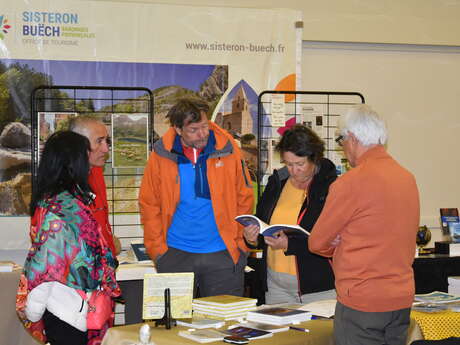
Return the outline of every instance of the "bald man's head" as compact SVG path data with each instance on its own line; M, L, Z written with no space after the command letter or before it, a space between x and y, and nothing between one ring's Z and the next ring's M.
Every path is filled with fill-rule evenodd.
M89 161L91 166L104 166L106 161L109 148L109 139L107 129L105 125L102 122L95 118L82 116L79 116L72 119L70 123L69 129L74 132L81 134L89 139L91 146L91 151L89 154Z

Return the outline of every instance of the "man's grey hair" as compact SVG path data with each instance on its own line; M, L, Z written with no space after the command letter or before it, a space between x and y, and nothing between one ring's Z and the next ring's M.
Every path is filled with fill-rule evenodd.
M73 117L70 121L69 126L69 130L89 138L90 130L91 125L96 124L104 124L98 119L93 117L87 116L76 116L78 117Z
M384 121L380 117L370 106L363 104L354 106L344 115L339 124L340 134L345 137L351 132L363 146L368 146L378 144L385 145L388 138L387 128Z

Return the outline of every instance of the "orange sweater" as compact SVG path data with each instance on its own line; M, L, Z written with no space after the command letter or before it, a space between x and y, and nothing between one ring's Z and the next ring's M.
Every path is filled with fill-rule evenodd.
M419 196L415 179L412 174L398 164L385 150L383 146L378 145L361 156L356 167L339 178L331 185L324 209L312 231L309 240L309 250L324 256L332 256L338 300L346 306L363 312L385 312L411 307L414 295L414 282L412 266L415 253L415 241L419 223ZM336 247L332 247L331 242L340 234L340 244Z

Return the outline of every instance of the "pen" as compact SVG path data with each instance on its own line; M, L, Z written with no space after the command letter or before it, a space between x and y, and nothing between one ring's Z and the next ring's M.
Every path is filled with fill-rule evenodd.
M295 330L303 332L309 332L309 329L297 327L290 326L289 329Z

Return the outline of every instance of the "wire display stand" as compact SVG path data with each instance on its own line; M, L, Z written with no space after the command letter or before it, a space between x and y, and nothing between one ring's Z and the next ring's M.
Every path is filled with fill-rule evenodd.
M335 163L339 174L344 171L345 159L340 149L335 142L335 137L339 118L347 111L349 107L358 104L365 103L365 99L360 93L354 92L300 91L267 91L262 92L258 98L258 129L257 138L258 142L257 193L259 198L273 170L281 167L280 157L276 153L274 149L281 136L284 127L299 123L305 124L311 128L324 140L326 148L325 156ZM274 127L273 123L278 120L272 112L280 114L280 107L284 118L283 125Z
M135 119L137 115L148 116L147 127L149 140L148 145L148 152L153 148L153 95L149 89L140 87L104 87L82 86L38 86L32 93L31 104L32 114L31 119L32 131L32 191L36 185L38 164L43 144L47 137L54 132L61 129L68 129L68 123L71 117L81 115L94 117L106 124L109 136L112 132L112 114L127 114ZM107 197L109 206L110 220L114 234L119 238L123 247L127 247L133 239L143 239L138 206L138 192L144 168L140 167L133 167L129 168L121 167L113 168L111 153L104 167L104 175L107 188Z

